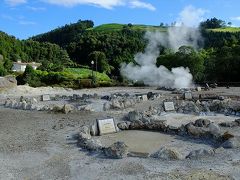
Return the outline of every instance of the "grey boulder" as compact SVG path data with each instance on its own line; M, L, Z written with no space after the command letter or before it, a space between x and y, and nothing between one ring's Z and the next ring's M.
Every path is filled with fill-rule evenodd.
M166 148L167 147L164 147L162 148L158 151L151 155L151 157L163 160L178 160L182 159L181 155L175 150Z
M110 158L117 159L122 159L126 157L127 157L128 153L128 146L123 142L117 142L115 143L109 147L104 150L106 156Z
M212 149L208 150L204 149L199 149L197 150L191 151L187 157L185 158L191 159L195 159L206 158L210 156L214 155L214 151Z

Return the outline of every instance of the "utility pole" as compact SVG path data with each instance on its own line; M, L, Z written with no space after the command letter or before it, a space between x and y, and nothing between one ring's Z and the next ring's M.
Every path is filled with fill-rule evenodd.
M95 84L94 79L94 71L93 73L94 69L94 61L91 61L92 69L92 86Z
M98 63L96 58L96 62L95 65L96 63L95 69L96 67L95 76L95 81L97 84L97 63Z

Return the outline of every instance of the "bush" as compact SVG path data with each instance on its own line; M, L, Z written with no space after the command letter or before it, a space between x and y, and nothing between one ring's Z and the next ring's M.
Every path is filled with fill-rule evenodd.
M7 71L1 63L0 64L0 76L5 76L7 73Z
M89 88L93 87L92 79L81 79L80 82L80 88Z
M110 87L114 85L112 82L106 81L100 81L99 83L98 81L98 86L103 87Z
M60 84L67 79L66 78L66 77L59 73L51 72L49 73L41 78L43 79L42 80L45 84L50 85Z

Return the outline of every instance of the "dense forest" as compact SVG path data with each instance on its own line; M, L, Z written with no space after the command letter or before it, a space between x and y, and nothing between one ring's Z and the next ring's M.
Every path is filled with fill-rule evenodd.
M132 62L134 58L134 54L143 51L146 44L145 40L143 39L144 31L133 30L131 24L129 24L116 31L96 31L92 28L93 22L88 20L86 21L80 21L76 24L68 25L45 34L39 35L32 38L33 40L41 42L46 42L50 40L49 42L57 44L61 46L66 49L71 59L75 62L79 64L84 65L91 66L91 61L97 61L98 65L97 69L101 72L106 72L112 75L119 76L119 67L122 62ZM68 37L72 37L70 42ZM64 32L69 36L65 36ZM84 24L83 26L79 24Z
M112 24L95 27L93 22L89 20L84 21L80 20L77 23L69 24L46 33L35 36L27 40L21 41L0 31L0 75L3 75L10 71L12 62L20 59L26 62L34 61L43 63L40 69L49 72L54 71L62 72L64 68L84 66L87 68L91 66L91 60L97 63L94 69L100 73L104 73L115 79L121 80L119 68L121 63L126 62L134 62L134 55L138 52L143 52L147 42L144 38L146 30L167 32L168 27L156 26L150 26L126 24L127 25ZM180 47L177 52L162 47L158 50L161 51L160 55L157 60L157 66L164 65L169 69L180 66L188 67L193 75L195 81L200 82L210 81L219 82L240 82L240 50L240 29L228 27L231 24L215 18L211 18L201 23L200 27L204 41L204 46L197 50L187 46Z

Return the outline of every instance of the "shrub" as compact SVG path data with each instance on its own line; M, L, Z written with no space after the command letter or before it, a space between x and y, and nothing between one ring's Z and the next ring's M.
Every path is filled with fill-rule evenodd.
M1 63L0 64L0 76L5 76L7 73L7 71Z
M100 81L99 83L98 81L98 86L103 87L109 87L113 86L113 83L109 81Z
M93 87L92 79L81 79L80 82L80 88L89 88Z

